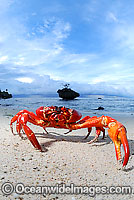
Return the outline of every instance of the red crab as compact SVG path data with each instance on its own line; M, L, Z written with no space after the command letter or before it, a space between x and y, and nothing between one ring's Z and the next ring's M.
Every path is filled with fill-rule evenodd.
M123 144L125 154L123 162L123 167L127 165L129 157L129 146L126 134L126 129L121 123L114 119L108 116L104 116L98 117L97 116L91 117L87 116L82 119L81 120L82 115L78 111L64 107L51 106L49 107L41 107L36 110L36 115L32 112L26 111L28 110L23 110L17 113L11 120L10 126L13 134L13 129L12 125L16 120L16 130L20 137L22 137L21 130L23 129L28 138L35 148L42 151L42 149L35 135L31 129L27 126L27 122L43 127L45 131L47 126L48 127L61 128L68 129L70 133L73 130L84 128L88 128L88 133L86 137L86 139L89 135L91 131L92 127L96 127L96 137L88 143L91 143L95 141L99 136L102 130L103 134L103 139L105 135L105 129L103 128L108 128L108 133L110 137L114 143L115 147L117 161L121 162L122 158L121 157L121 144Z

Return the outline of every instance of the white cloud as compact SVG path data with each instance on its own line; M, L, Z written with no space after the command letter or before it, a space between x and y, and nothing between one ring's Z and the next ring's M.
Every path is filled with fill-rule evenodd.
M8 60L8 56L1 56L0 59L0 64L4 63L3 62Z
M35 80L29 77L21 77L19 78L14 79L16 80L23 83L31 83Z
M64 22L63 20L52 18L52 20L48 19L48 27L43 26L41 25L34 27L34 37L29 31L25 24L22 24L19 18L13 19L15 18L10 18L10 21L3 19L3 22L1 22L1 26L0 35L2 46L1 45L0 50L4 53L8 54L8 63L16 65L28 66L36 66L38 65L47 63L54 59L57 55L61 54L64 49L63 50L62 40L63 40L69 35L71 28L70 24L68 22ZM41 36L39 33L40 31L42 34ZM28 37L26 36L29 35Z
M60 40L67 37L70 31L71 31L71 27L69 23L64 24L64 22L58 20L55 24L55 25L53 29L53 33L56 37L59 41Z

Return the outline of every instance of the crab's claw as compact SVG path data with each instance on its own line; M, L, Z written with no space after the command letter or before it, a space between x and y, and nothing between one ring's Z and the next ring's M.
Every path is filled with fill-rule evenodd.
M13 124L16 120L17 121L16 124L16 128L17 132L22 139L21 129L22 130L23 130L34 147L39 150L42 151L42 149L35 135L31 129L27 126L27 122L32 122L33 124L40 125L42 122L42 120L41 120L33 113L26 110L23 110L19 112L11 119L10 125L12 133L14 134L13 129Z
M126 134L126 129L123 125L116 121L117 122L114 122L110 124L108 132L110 137L114 143L115 147L117 161L121 162L122 161L121 152L121 144L123 145L125 156L124 154L123 166L124 168L127 164L129 159L130 150L129 152L129 146Z
M121 142L123 146L125 154L123 163L123 167L127 165L129 158L130 153L129 148L128 139L127 141L126 131L125 127L121 127L119 132L119 136L121 140Z

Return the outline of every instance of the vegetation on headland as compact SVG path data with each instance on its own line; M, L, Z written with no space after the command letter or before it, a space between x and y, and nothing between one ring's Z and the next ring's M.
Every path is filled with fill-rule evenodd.
M12 94L9 94L7 88L6 91L1 91L0 89L0 99L5 99L12 98Z

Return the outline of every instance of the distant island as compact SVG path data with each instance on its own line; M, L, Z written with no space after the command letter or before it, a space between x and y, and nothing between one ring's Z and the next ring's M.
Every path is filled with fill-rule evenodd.
M60 95L58 96L64 100L71 100L75 99L75 98L80 96L80 94L69 88L69 85L71 84L65 84L63 89L60 89L56 92Z
M6 91L1 91L0 89L0 99L5 99L12 98L12 94L9 94L7 88Z

